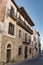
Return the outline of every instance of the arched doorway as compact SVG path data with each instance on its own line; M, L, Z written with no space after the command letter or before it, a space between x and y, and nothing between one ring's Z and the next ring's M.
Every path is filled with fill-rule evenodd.
M11 58L11 44L8 44L7 47L7 53L6 58L6 62L9 62Z
M25 48L25 56L23 57L27 58L27 53L28 49L26 45Z

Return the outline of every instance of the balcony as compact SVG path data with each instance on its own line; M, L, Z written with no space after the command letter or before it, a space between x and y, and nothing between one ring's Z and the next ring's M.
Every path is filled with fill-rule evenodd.
M12 11L14 10L9 10L8 8L7 13L7 17L9 15L12 19L16 20L17 18L17 16L15 12Z
M23 44L27 44L27 45L31 43L31 39L27 40L29 39L24 38L23 40Z
M33 34L33 32L30 27L26 25L26 23L19 18L17 20L17 24L23 28L24 29L31 34Z
M13 14L10 9L10 14L9 14L11 18L13 18L15 21L17 18L15 11Z

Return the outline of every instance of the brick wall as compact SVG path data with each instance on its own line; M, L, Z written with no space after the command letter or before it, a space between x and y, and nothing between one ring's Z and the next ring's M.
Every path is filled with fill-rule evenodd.
M0 21L2 21L3 23L4 19L4 18L6 7L7 0L0 0Z

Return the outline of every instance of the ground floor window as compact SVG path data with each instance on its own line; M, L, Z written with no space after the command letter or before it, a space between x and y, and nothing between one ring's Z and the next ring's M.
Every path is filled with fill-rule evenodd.
M19 46L18 51L18 55L21 55L22 53L22 46Z

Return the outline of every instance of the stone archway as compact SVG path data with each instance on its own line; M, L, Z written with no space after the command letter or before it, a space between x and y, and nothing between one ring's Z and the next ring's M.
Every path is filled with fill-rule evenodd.
M8 44L7 47L7 53L6 58L6 62L9 62L11 59L11 44Z
M7 55L8 49L10 51L9 54L11 53L11 56L9 61L12 60L13 56L13 43L10 41L8 41L5 46L5 58L4 62L7 62Z

